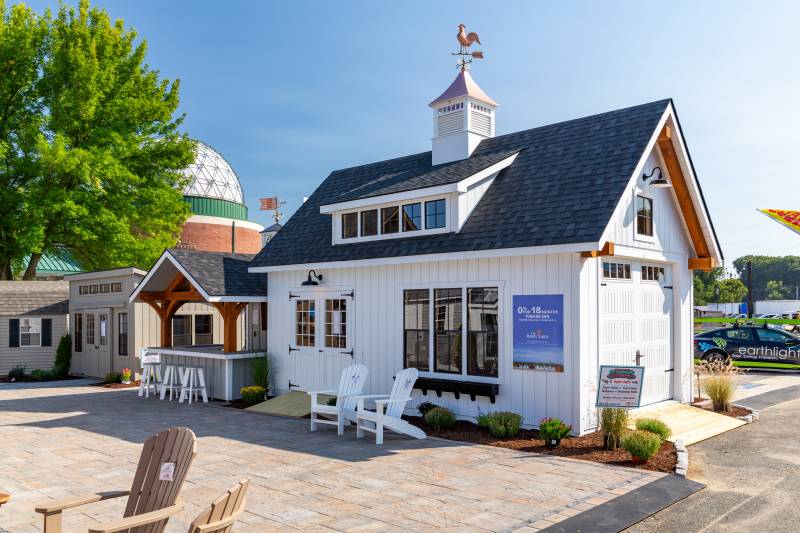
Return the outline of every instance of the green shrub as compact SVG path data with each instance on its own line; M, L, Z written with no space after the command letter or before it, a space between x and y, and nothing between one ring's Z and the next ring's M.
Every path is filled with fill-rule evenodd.
M426 401L421 403L420 403L417 408L419 412L423 417L431 410L437 407L436 405L430 402Z
M244 387L240 389L240 394L243 400L248 403L253 404L261 402L265 400L266 389L261 386L256 385Z
M572 426L566 424L561 420L557 418L545 418L540 421L539 426L539 437L549 446L553 446L559 442L563 438L569 435L572 428Z
M16 381L26 378L25 366L16 366L11 369L8 374L9 380Z
M57 376L52 371L40 369L36 369L30 372L30 379L37 381L49 381L55 379Z
M263 388L269 391L270 363L269 356L265 354L264 356L252 359L250 364L251 374L254 384Z
M71 338L69 334L61 336L57 349L52 372L59 377L64 377L68 376L70 370L72 353L71 348Z
M483 424L488 428L492 435L498 438L515 437L519 432L522 420L522 416L512 412L495 412L487 415L481 415L479 418L479 425Z
M108 373L107 373L105 377L105 383L117 383L121 382L122 378L121 374L118 372L112 371Z
M478 427L487 428L488 430L489 424L489 414L486 414L482 413L477 416L476 422Z
M441 407L435 407L427 412L424 417L425 422L434 429L450 428L455 425L456 421L455 415L449 409Z
M653 418L642 418L636 420L636 429L639 430L648 431L657 435L663 440L667 440L672 434L671 428L661 420Z
M627 409L621 408L603 408L601 411L601 430L603 434L605 448L609 450L614 450L619 447L623 436L628 429L629 417L629 413Z
M657 435L648 431L631 431L622 438L621 444L622 448L629 452L632 456L641 460L646 461L650 459L659 449L661 445L661 438Z

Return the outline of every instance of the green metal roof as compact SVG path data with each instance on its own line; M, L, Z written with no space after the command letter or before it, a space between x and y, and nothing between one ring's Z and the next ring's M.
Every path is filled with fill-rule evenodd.
M222 199L192 196L184 196L184 200L190 205L193 214L226 218L241 220L247 220L247 206L238 203Z
M61 249L55 252L44 254L40 259L37 265L36 271L37 275L44 276L59 276L84 272L83 270L77 263L68 250ZM26 269L30 260L30 256L23 258L23 269Z

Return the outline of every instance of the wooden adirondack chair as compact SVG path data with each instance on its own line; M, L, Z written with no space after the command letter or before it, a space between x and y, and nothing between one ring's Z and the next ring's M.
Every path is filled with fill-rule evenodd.
M317 431L317 423L337 425L337 435L343 435L345 423L356 422L356 402L354 398L362 393L368 372L367 366L360 364L356 364L346 367L342 372L339 385L337 390L313 391L308 393L311 397L311 414L310 431ZM319 394L335 395L337 400L335 406L317 403ZM318 418L323 414L326 418Z
M364 395L356 397L357 407L356 421L357 438L363 438L365 430L376 434L376 444L383 444L383 429L389 429L395 432L408 435L418 439L426 439L426 434L421 429L401 419L406 404L412 400L411 392L418 376L418 370L414 368L408 368L401 371L396 375L392 389L389 395ZM365 402L368 398L374 400L376 405L376 411L365 410Z
M188 533L228 533L232 531L233 524L244 511L245 497L249 484L249 479L245 479L227 491L225 495L216 500L191 523ZM174 513L166 509L126 518L116 523L89 529L89 533L114 533L126 531L139 531L160 521ZM178 504L181 509L182 504Z
M170 516L180 511L183 505L176 502L190 466L196 454L196 436L189 428L179 427L166 430L152 436L145 441L130 491L118 491L92 494L39 505L35 510L44 515L44 533L61 533L62 512L66 509L113 498L128 496L127 505L123 515L125 519L149 519L141 525L132 520L122 529L112 531L129 531L129 533L162 533Z

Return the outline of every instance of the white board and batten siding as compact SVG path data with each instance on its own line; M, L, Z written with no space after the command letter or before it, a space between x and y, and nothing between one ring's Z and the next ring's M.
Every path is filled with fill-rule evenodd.
M579 276L582 266L579 254L552 254L546 255L424 262L408 264L329 269L322 267L318 271L324 273L324 283L310 291L300 283L306 279L307 271L271 272L269 276L270 312L268 317L269 349L273 364L273 389L285 393L290 381L302 389L335 388L342 368L353 362L366 364L369 370L365 392L370 394L387 393L392 388L393 376L403 368L403 290L417 288L496 287L499 291L499 374L497 378L466 377L467 380L500 383L500 392L493 405L487 397L478 396L474 402L465 393L457 400L452 393L442 393L441 399L431 390L426 397L418 390L414 390L414 407L426 399L451 409L461 418L473 418L481 413L509 410L523 415L525 426L535 426L545 416L559 417L571 423L578 420L580 392L578 334L579 329L577 309L580 305ZM516 294L564 294L565 369L563 373L530 371L512 368L512 297ZM290 301L289 294L342 293L354 291L347 327L351 330L353 357L341 353L338 358L322 355L315 361L311 353L300 357L294 351L290 356L288 348L295 345L294 300ZM449 377L432 373L420 373L430 377ZM322 319L318 318L317 327L321 327ZM321 316L323 311L318 306L317 313Z

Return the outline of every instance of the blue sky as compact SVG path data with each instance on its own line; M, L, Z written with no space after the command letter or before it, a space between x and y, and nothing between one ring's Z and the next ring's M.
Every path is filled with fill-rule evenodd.
M149 42L148 63L165 77L181 79L181 111L186 113L185 131L215 147L230 161L242 180L252 219L269 224L268 214L258 211L258 197L277 195L286 200L289 215L333 169L429 150L432 124L428 103L447 87L457 72L451 55L459 22L480 34L486 58L471 70L476 82L502 105L497 117L497 131L501 134L668 97L673 97L727 260L749 253L800 255L800 237L756 212L758 206L800 210L800 180L794 175L800 143L800 73L795 22L800 19L800 2L736 2L732 1L614 2L364 2L157 0L95 0L115 18L121 18ZM32 1L34 8L56 7L56 1Z

